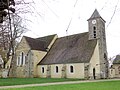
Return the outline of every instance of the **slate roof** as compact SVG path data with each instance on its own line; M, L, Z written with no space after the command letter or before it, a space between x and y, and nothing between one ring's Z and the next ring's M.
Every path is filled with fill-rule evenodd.
M57 34L52 34L54 35L49 35L44 37L36 38L39 40L45 42L45 46L43 47L48 47L51 42L53 39Z
M53 39L55 35L54 33L54 35L44 36L46 37L34 38L28 37L24 36L24 37L31 48L31 50L37 50L46 51L47 48L50 43Z
M88 40L88 32L85 33L77 34L69 36L63 37L57 39L52 47L48 53L41 62L40 61L38 65L44 65L55 64L76 63L87 63L89 62L92 55L94 51L96 44L97 44L97 40L93 39L95 40Z
M113 64L120 64L120 55L117 55L113 62Z
M106 21L102 18L96 8L95 10L91 16L88 20L94 19L97 18L101 18L104 22Z

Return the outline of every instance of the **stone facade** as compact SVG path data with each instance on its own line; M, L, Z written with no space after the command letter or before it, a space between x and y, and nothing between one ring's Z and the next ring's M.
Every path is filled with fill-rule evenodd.
M42 60L47 53L46 51L38 50L32 50L26 38L24 37L23 37L17 48L16 53L16 54L13 61L14 61L14 65L11 70L12 71L10 76L13 77L23 77L21 78L26 77L38 77L38 68L37 64ZM55 35L49 44L47 48L48 52L49 50L51 47L51 46L54 42L54 40L58 37ZM10 60L9 60L6 65L6 68L10 66Z
M120 64L114 64L109 70L109 77L112 78L120 78Z
M99 14L97 10L95 10L91 17L88 19L89 33L89 40L96 39L97 39L98 44L97 42L98 48L99 46L97 53L98 51L99 56L95 57L98 59L96 60L97 62L96 66L99 67L99 74L101 73L100 72L104 74L104 79L105 78L108 77L108 67L107 54L106 41L105 26L105 21ZM99 75L99 77L101 77L102 79L103 76Z
M38 70L38 76L40 77L44 77L59 78L81 78L81 79L85 78L85 73L84 75L85 71L84 68L85 64L83 63L76 63L74 64L57 64L49 65L49 67L48 69L48 65L41 65L37 67L39 67Z

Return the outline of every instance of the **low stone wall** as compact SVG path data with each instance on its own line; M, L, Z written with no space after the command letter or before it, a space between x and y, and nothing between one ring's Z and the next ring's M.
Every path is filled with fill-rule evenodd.
M0 69L0 78L7 78L8 76L7 77L8 73L8 69Z

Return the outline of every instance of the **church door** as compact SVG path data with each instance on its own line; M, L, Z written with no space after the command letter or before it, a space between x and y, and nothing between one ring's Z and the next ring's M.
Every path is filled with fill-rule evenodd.
M93 78L96 79L95 74L95 68L93 68Z

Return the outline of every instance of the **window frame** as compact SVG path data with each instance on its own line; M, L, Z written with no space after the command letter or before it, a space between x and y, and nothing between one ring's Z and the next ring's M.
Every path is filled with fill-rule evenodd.
M41 69L42 74L43 73L45 73L45 68L43 66Z
M58 73L59 71L59 70L58 66L55 66L55 72Z
M26 64L26 61L28 57L27 56L23 51L19 53L19 56L17 57L17 62L16 63L17 66L24 66ZM20 58L18 59L18 58Z
M70 65L70 73L74 73L74 66L72 65Z
M22 51L21 56L21 65L25 64L24 63L24 53Z

